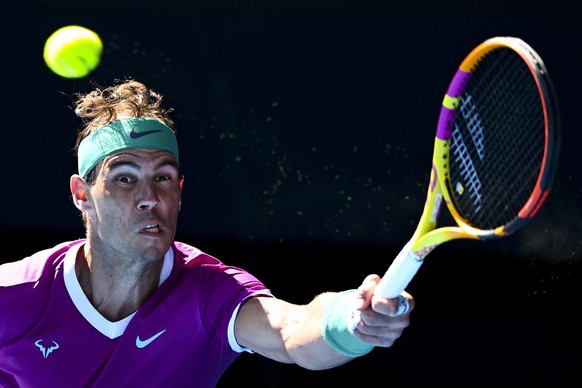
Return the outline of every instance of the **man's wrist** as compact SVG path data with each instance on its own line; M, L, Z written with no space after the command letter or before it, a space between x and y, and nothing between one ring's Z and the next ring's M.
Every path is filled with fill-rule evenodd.
M374 346L363 342L350 332L348 326L348 318L351 314L354 302L353 295L357 290L347 290L336 295L334 299L330 301L325 311L322 326L322 335L325 342L335 350L344 355L350 357L358 357L367 354L373 350Z

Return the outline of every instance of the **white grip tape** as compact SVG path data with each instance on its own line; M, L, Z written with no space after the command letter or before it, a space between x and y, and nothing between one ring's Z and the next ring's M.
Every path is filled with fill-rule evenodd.
M394 298L400 295L405 289L413 278L424 261L418 258L418 256L411 250L412 242L410 242L405 245L388 269L375 290L375 295L377 295L389 298Z
M401 315L406 313L409 309L408 299L401 295L415 275L423 262L411 249L412 241L409 241L400 252L394 260L377 286L375 290L375 295L390 298L398 298L398 306L395 315ZM348 331L353 334L360 320L360 311L353 310L347 318Z

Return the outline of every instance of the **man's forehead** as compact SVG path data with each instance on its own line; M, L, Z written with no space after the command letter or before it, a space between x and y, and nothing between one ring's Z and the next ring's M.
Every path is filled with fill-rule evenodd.
M114 164L126 162L130 162L134 164L146 163L165 164L173 165L177 167L177 160L173 154L165 150L146 148L134 149L124 150L110 155L104 159L104 164Z

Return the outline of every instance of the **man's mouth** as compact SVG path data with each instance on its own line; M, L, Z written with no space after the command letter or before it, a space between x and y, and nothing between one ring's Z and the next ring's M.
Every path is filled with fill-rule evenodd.
M143 229L144 232L149 233L156 234L161 233L161 230L158 224L152 224L150 225L146 225Z

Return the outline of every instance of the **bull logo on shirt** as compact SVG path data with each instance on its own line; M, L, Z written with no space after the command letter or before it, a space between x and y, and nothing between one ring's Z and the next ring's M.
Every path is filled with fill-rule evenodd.
M42 353L44 358L46 359L53 351L59 348L59 344L54 341L52 341L53 345L47 348L42 343L43 339L40 339L35 342L35 345L39 348Z

